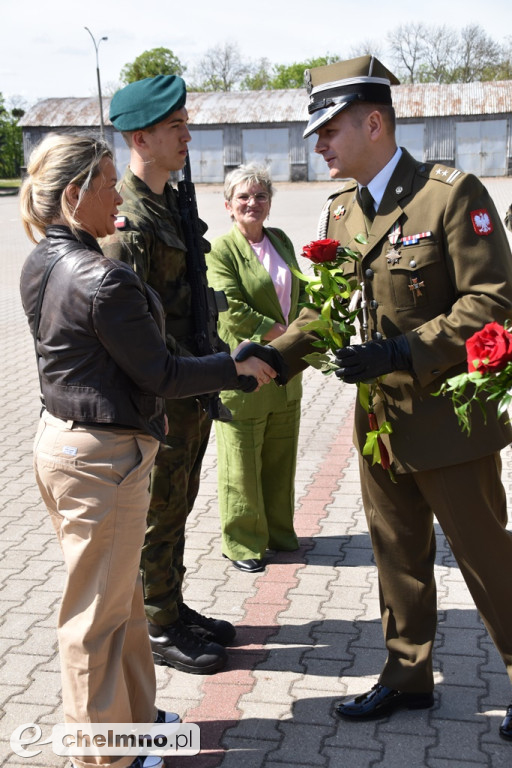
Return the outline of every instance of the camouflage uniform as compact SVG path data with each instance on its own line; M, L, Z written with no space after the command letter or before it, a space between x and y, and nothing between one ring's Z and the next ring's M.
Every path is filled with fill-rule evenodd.
M146 615L151 624L168 625L178 620L178 605L183 602L182 587L185 570L183 560L186 521L198 492L202 460L209 440L211 421L197 397L165 401L170 429L165 442L161 444L151 479L151 498L145 542L142 551L141 567L143 575ZM191 288L187 275L186 253L175 191L168 183L162 195L155 194L128 168L118 186L123 199L116 233L101 242L105 254L130 264L138 274L160 294L166 315L166 339L168 348L182 356L196 354L191 308Z
M505 216L504 221L505 225L508 229L512 231L512 205L510 205Z

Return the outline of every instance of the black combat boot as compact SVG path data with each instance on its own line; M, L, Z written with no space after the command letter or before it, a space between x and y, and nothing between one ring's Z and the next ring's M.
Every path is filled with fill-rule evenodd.
M210 618L202 615L182 602L178 607L181 622L186 626L195 634L203 638L204 641L217 643L223 646L231 645L236 636L236 629L230 622L223 620Z
M162 626L149 623L148 628L154 663L160 665L166 665L191 674L212 674L225 666L227 659L226 650L220 645L206 640L193 632L179 619L176 623Z

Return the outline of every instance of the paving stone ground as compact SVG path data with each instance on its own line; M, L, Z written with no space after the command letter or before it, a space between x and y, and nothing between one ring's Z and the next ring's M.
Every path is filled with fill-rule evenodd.
M375 568L361 504L356 455L350 440L354 390L314 371L305 372L301 432L296 485L299 552L276 556L263 574L250 575L237 572L221 557L216 492L216 457L214 437L207 451L199 496L188 526L186 600L193 608L236 622L239 636L226 669L209 678L157 667L158 705L179 712L185 721L200 724L202 749L198 756L172 758L173 768L403 768L511 768L512 745L499 740L496 729L512 696L502 664L480 621L442 533L437 530L438 550L436 563L439 603L439 625L435 649L436 699L433 710L402 714L372 723L346 723L333 717L333 706L343 695L363 692L375 682L384 660ZM8 739L15 728L29 721L40 725L44 738L62 718L55 625L63 578L61 555L32 476L31 445L38 417L37 382L33 348L18 296L19 271L30 246L19 222L17 198L0 198L0 231L2 246L0 337L1 352L0 451L0 767L59 768L67 763L44 745L39 756L23 759L12 752ZM270 223L284 228L298 247L315 237L317 217L330 184L279 184ZM214 237L229 228L219 186L198 187L199 207ZM512 179L486 180L502 217L512 198ZM504 479L509 495L512 488L512 451L503 451Z

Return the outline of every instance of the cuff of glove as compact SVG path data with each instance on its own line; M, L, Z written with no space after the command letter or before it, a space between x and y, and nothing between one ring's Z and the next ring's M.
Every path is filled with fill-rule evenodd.
M242 362L253 356L257 357L265 362L273 368L277 375L274 380L279 385L285 385L288 381L288 367L280 352L270 345L261 345L254 342L250 342L241 349L236 357L236 361Z
M254 376L238 375L238 385L237 389L244 392L253 392L257 388L258 384L257 380Z

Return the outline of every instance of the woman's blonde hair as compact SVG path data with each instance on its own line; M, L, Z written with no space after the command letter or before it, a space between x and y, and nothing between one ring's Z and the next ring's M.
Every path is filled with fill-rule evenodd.
M22 185L20 193L20 207L23 224L27 235L33 242L37 242L34 229L44 237L47 226L63 219L75 235L81 227L75 216L75 212L92 181L98 174L101 161L106 157L113 159L112 151L104 140L90 135L62 134L49 134L35 148L31 154L27 169L27 176ZM76 184L80 189L78 202L75 206L70 203L65 190L71 184Z

